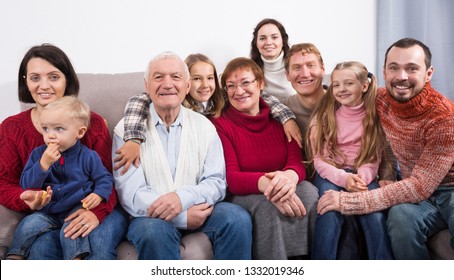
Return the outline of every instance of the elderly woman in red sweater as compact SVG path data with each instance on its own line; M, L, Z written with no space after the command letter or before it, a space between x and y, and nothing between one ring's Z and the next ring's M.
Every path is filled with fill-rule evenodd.
M228 103L220 117L212 119L220 137L223 145L225 156L228 188L230 195L228 199L246 209L251 215L253 219L253 259L283 259L309 255L309 244L313 232L316 215L315 209L318 198L317 190L312 184L304 180L306 176L305 168L302 162L302 150L294 140L288 141L281 124L270 116L270 108L260 97L261 91L264 87L264 76L260 67L250 59L244 58L236 58L228 63L222 76L221 83L228 95Z
M2 124L0 134L0 207L4 211L14 211L24 214L28 214L45 206L46 200L41 199L42 190L31 190L23 191L19 184L20 176L33 149L44 144L41 132L40 115L44 107L51 102L67 95L77 96L79 91L79 84L77 76L69 59L63 51L57 47L49 44L44 44L30 48L23 59L19 68L18 94L20 102L36 104L33 108L7 118ZM108 200L103 202L91 210L79 209L72 214L66 219L71 221L66 229L65 236L59 237L60 230L50 228L34 241L29 252L21 252L28 259L62 259L62 250L60 244L60 238L76 238L81 237L90 239L90 250L82 253L86 259L116 259L116 246L124 237L127 226L127 216L122 208L114 208L117 202L117 194L113 190ZM97 152L107 170L112 171L111 152L112 141L104 121L100 116L92 112L90 127L80 142ZM3 230L15 221L5 220L5 215L1 215L0 220ZM11 240L1 240L1 246L8 247Z

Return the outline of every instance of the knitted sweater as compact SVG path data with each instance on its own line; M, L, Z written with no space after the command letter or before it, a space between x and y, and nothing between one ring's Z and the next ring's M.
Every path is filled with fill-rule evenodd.
M281 102L290 96L296 94L296 93L291 84L286 77L284 61L284 55L283 50L280 55L276 59L272 60L267 60L262 56L263 64L264 62L263 70L265 78L265 87L262 91L266 93L276 97Z
M229 192L236 195L259 194L258 184L259 178L266 173L279 170L284 171L290 169L294 170L299 176L299 182L305 179L306 174L304 166L302 162L302 151L294 140L289 143L286 138L281 124L269 115L270 110L267 104L260 98L260 114L257 116L250 116L242 113L231 106L223 112L220 117L212 120L217 130L222 142L226 164L226 175Z
M360 214L369 213L385 209L397 204L406 203L416 203L427 199L439 186L454 187L454 103L436 91L427 83L421 93L404 103L399 103L384 89L379 89L376 106L384 131L393 151L397 158L401 168L402 180L373 191L351 193L341 192L340 199L340 206L342 214Z
M23 191L19 183L21 174L33 149L44 144L43 136L37 131L32 122L31 117L31 109L5 119L1 126L0 135L0 204L8 208L18 212L30 212L28 205L20 199L20 195ZM97 114L92 112L90 127L85 136L81 139L81 143L91 149L97 151L105 167L111 172L112 168L111 149L112 141L106 125L103 119ZM100 222L112 211L117 202L117 195L114 189L107 202L103 202L92 210Z

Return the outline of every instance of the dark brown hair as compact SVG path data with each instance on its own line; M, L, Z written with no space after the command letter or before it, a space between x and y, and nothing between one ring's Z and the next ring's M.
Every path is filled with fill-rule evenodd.
M18 97L20 102L27 103L35 103L26 83L27 69L28 62L33 58L40 58L47 61L63 73L66 79L66 86L64 95L78 96L79 90L79 82L75 71L67 55L59 48L50 44L43 44L30 48L23 58L19 68L18 77Z
M432 66L431 61L432 55L430 50L425 44L418 40L411 38L402 38L391 45L387 50L385 54L384 68L385 66L386 68L387 57L389 52L393 47L400 48L408 48L412 47L416 45L420 46L423 50L425 54L425 61L426 69L428 69Z
M261 55L257 47L258 33L261 27L267 24L272 24L276 26L280 32L282 39L283 43L283 46L284 60L288 54L290 47L288 41L289 37L284 27L281 23L274 19L268 18L266 18L259 22L254 29L253 34L253 38L251 42L251 46L250 57L259 67L263 69L263 65L264 65Z

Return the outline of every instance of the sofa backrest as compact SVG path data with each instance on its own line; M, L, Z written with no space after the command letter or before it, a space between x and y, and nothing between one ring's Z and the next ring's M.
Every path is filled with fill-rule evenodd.
M111 136L114 128L123 116L125 106L128 99L132 96L145 91L144 82L144 72L133 72L131 73L109 74L100 74L82 73L78 74L80 86L79 98L84 101L89 105L91 111L94 111L106 120ZM34 104L21 104L21 109L24 110L34 106Z
M144 82L144 72L135 72L133 73L111 74L78 74L80 85L80 89L79 98L84 101L89 105L91 110L97 113L105 119L106 119L110 133L112 134L114 128L123 116L125 106L128 99L132 96L145 91Z

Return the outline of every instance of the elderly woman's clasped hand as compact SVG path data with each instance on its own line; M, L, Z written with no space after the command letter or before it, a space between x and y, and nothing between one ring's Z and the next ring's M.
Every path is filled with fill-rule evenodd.
M287 170L285 171L280 171L270 172L261 177L259 181L259 189L271 203L273 203L280 212L285 216L303 218L306 214L306 210L303 204L299 198L295 193L296 189L296 183L298 179L297 173L292 170Z

